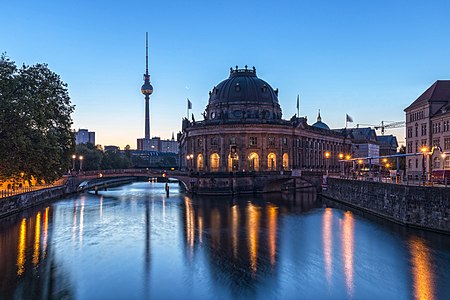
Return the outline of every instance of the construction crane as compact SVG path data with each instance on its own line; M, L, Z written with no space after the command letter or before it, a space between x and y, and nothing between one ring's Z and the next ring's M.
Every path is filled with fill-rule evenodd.
M381 121L381 125L362 124L357 124L357 128L359 128L359 126L368 126L372 127L376 130L380 130L381 128L381 134L384 135L386 129L391 129L405 127L406 123L405 121Z

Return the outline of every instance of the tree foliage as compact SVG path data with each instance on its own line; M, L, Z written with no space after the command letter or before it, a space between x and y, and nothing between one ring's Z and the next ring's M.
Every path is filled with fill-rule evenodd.
M74 137L71 127L72 123L71 114L75 108L71 105L66 84L60 80L60 76L50 70L46 64L38 64L31 66L23 65L20 69L4 53L0 57L0 179L17 178L21 176L25 179L29 179L33 176L38 179L43 179L50 182L59 178L69 169L70 156L73 151Z
M85 171L97 170L120 169L126 169L132 166L131 160L126 155L122 155L114 151L109 151L103 152L99 146L100 145L95 146L89 143L87 144L80 144L76 146L77 160L75 163L75 169L78 170L80 169L80 165L79 156L83 156L83 164L82 169Z

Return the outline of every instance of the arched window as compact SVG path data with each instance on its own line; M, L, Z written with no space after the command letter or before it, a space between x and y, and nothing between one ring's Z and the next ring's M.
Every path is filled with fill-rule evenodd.
M238 171L239 169L239 158L237 154L235 153L230 153L228 157L228 170L229 172Z
M276 155L274 153L270 153L267 158L268 158L267 165L268 165L268 169L269 171L273 171L276 170Z
M408 161L408 168L411 169L412 165L412 161L410 158Z
M203 155L202 154L198 154L197 159L197 171L203 171L204 165Z
M289 160L288 155L289 154L285 153L283 155L283 170L288 170L289 168Z
M218 154L216 153L212 153L210 157L210 170L211 172L215 172L219 171L219 160L220 158Z
M253 152L249 154L248 158L248 162L249 170L252 171L259 171L259 157L257 153Z

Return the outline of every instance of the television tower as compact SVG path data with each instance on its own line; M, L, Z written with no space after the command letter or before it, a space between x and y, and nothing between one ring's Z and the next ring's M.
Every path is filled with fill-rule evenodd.
M145 94L145 139L148 140L150 139L150 125L149 106L149 102L150 96L153 92L153 88L151 84L150 83L150 76L148 72L148 32L146 32L146 72L144 75L144 83L141 88L141 91L144 96Z

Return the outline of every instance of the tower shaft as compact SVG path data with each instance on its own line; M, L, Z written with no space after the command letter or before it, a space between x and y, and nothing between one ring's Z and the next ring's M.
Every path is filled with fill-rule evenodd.
M149 95L145 95L145 139L150 139L150 124L149 107Z

